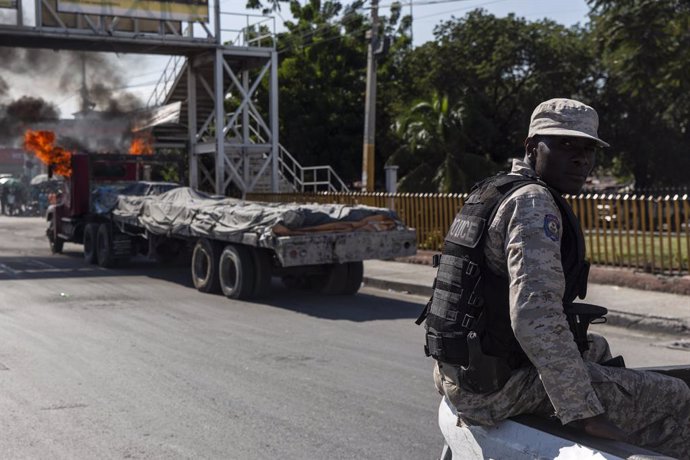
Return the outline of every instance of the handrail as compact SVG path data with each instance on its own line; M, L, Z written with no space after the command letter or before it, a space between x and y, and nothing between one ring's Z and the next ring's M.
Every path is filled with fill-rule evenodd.
M349 192L350 190L330 165L309 166L305 167L298 162L282 144L279 144L279 153L278 157L279 165L279 172L283 177L295 186L296 191L304 192L311 188L311 191L319 191L319 185L327 185L328 192ZM255 136L260 143L265 143L267 142L259 130L250 124L249 127L251 134ZM317 180L319 172L325 172L327 176L327 181L321 181ZM305 179L305 172L312 171L312 180ZM257 120L255 114L250 112L250 118ZM286 172L290 177L286 177Z
M260 47L265 47L263 43L265 39L269 40L271 49L276 47L276 42L275 38L276 34L276 22L274 16L267 16L251 14L245 14L221 12L221 16L230 17L245 17L245 27L237 28L233 28L221 27L221 42L226 43L232 46L247 47L251 46ZM262 26L267 27L268 32L261 35L257 35ZM223 39L228 33L235 38ZM250 18L261 18L253 23Z
M180 73L182 68L186 62L186 57L175 55L170 58L160 78L156 84L147 102L146 106L149 108L161 105L164 103Z

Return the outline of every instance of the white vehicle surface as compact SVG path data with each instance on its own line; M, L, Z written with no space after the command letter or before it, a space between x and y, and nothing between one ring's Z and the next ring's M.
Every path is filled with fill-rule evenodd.
M440 460L472 460L495 459L524 460L547 459L570 460L658 460L672 458L649 450L626 443L597 438L575 429L562 426L558 420L550 420L530 415L524 415L506 420L493 427L475 426L468 426L458 422L457 412L448 399L444 397L439 405L438 420L445 442ZM649 369L673 375L680 378L690 385L690 367L674 367Z

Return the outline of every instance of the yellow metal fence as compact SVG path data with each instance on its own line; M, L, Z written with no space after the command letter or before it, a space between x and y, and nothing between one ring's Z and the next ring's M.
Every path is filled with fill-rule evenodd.
M585 237L588 259L596 264L641 269L647 272L684 275L688 274L688 255L690 251L690 201L687 195L662 196L610 195L587 194L567 197L580 221ZM253 194L247 197L251 200L275 202L305 202L357 204L394 209L407 225L417 229L418 249L440 250L446 232L456 214L462 206L467 195L458 194L314 193L310 194Z

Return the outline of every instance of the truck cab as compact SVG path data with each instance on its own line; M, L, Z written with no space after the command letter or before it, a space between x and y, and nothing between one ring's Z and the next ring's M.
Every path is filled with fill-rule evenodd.
M172 162L181 170L180 160L176 157L127 155L119 154L99 154L73 153L70 160L71 168L71 175L65 178L63 189L56 199L56 203L49 206L46 215L48 223L47 236L53 253L62 252L64 242L83 242L85 225L98 221L98 216L94 214L94 193L98 187L111 186L133 195L144 195L163 192L180 185L172 182L156 182L150 180L153 165L168 164Z

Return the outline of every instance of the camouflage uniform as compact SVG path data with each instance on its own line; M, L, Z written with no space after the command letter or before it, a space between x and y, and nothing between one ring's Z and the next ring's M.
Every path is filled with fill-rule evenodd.
M562 235L561 214L549 191L535 183L520 188L500 206L489 228L484 250L489 268L509 278L510 319L516 338L534 366L516 370L502 389L491 394L476 394L462 390L458 385L458 367L440 362L435 371L435 381L440 392L444 393L458 410L461 421L468 424L492 425L505 418L524 413L533 413L549 416L555 414L563 424L603 413L616 425L630 435L633 443L683 458L690 458L690 390L682 380L653 373L597 365L611 357L606 341L601 336L592 336L593 343L583 360L573 339L562 308L562 299L565 283L560 253L560 239ZM524 161L514 160L512 173L536 177L534 172Z

